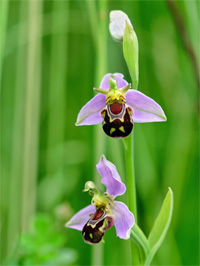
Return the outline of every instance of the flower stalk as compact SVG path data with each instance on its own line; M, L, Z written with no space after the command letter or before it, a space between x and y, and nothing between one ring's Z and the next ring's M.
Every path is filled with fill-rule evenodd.
M131 240L135 242L136 242L136 244L140 245L142 248L144 252L145 256L147 256L149 252L149 247L148 240L141 229L140 230L139 226L135 223L131 231Z
M134 137L133 132L129 137L125 138L124 137L125 156L126 170L128 197L128 205L130 209L134 214L136 222L137 222L137 210L136 191L135 176L134 157Z

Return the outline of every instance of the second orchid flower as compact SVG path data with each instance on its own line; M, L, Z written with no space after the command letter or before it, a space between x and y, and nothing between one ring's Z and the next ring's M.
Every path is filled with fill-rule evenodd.
M101 183L105 185L106 189L106 193L102 191L91 181L86 182L84 192L88 191L92 198L91 204L81 210L77 213L66 223L66 227L82 231L82 234L84 241L90 244L96 244L102 241L106 230L110 228L114 225L116 230L117 236L122 239L127 239L130 237L131 229L135 223L134 216L129 210L127 206L122 202L115 200L115 197L119 196L124 194L126 190L126 185L122 182L118 172L114 164L107 160L104 155L100 159L100 160L96 167L98 171L102 177Z
M138 123L153 122L166 121L166 117L160 105L150 98L144 94L136 90L130 89L131 85L127 81L123 79L123 74L118 73L112 74L109 73L104 76L101 82L99 90L98 88L93 89L99 93L83 106L78 115L76 124L77 126L84 125L92 125L102 123L103 129L106 134L111 137L120 138L127 137L131 133L133 126L134 122Z

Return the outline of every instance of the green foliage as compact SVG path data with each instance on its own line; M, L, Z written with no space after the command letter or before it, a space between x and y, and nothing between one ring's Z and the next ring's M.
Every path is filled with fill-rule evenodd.
M73 249L64 247L66 243L66 238L64 234L55 229L55 223L48 215L44 215L38 214L34 220L33 227L30 233L22 234L19 241L19 246L16 254L12 260L8 262L8 264L21 265L71 265L77 258L77 253Z
M171 221L173 208L173 193L170 187L169 190L164 201L158 216L157 217L154 224L152 229L149 235L148 240L150 248L151 249L157 250L158 246L159 247L163 240L165 236L168 229L169 225Z
M150 265L157 251L161 245L165 237L169 227L171 221L173 208L173 193L170 187L169 190L166 196L159 213L156 219L152 229L149 235L148 240L146 237L140 228L139 228L137 224L134 225L132 230L131 233L131 239L136 242L137 245L143 249L144 255L144 265Z
M151 262L154 256L158 249L161 245L165 237L171 221L173 208L173 193L170 187L169 190L162 205L161 209L156 219L148 238L149 248L149 253L147 256L146 260L145 265L150 265Z

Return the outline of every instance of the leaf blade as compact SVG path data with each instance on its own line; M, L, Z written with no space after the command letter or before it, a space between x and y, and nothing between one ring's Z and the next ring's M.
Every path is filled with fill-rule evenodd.
M165 198L160 211L155 221L152 229L149 235L148 240L150 251L146 259L145 265L150 265L151 262L155 254L162 243L164 239L170 224L172 216L173 208L173 193L170 187L169 186L169 190Z

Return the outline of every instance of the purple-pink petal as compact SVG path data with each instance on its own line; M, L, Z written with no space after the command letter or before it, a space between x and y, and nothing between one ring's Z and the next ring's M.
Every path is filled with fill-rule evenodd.
M122 202L116 201L114 201L114 207L112 208L112 212L115 216L115 222L114 227L115 225L117 235L118 237L123 239L127 239L130 237L131 229L133 226L135 221L134 216L129 210L127 206Z
M107 193L113 196L114 197L124 194L126 190L126 187L124 183L122 182L117 170L114 164L113 164L105 158L104 154L100 159L99 163L95 166L102 177L102 178L101 182L105 185L107 189Z
M95 213L96 211L96 207L94 205L90 205L82 209L73 216L65 225L65 227L66 227L74 229L81 231L82 231L83 227L90 218L90 215Z
M101 123L103 120L100 114L101 110L106 106L106 96L102 94L98 94L94 97L88 102L83 106L78 115L76 124L77 126L84 125L92 125Z
M109 79L112 78L117 82L117 85L119 89L126 86L127 84L128 86L128 82L127 81L123 79L124 75L120 73L115 73L113 74L109 73L105 75L102 80L100 86L100 88L107 89L109 89L110 88L109 83Z
M167 119L160 105L154 101L154 100L142 93L136 90L130 89L126 94L126 104L130 106L134 109L134 112L132 117L134 122L140 123L151 122L166 121Z

